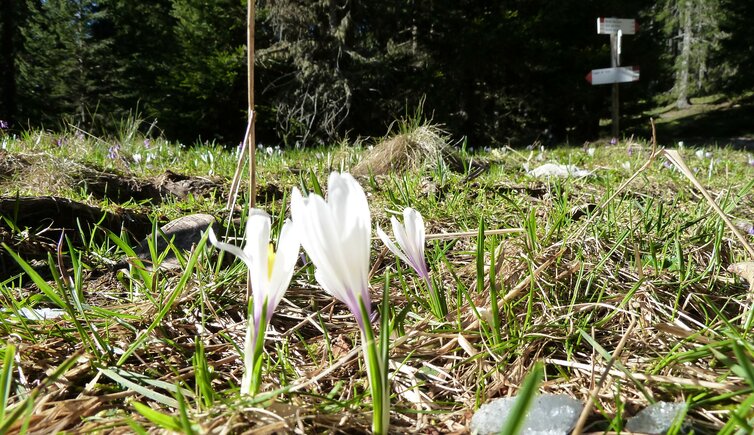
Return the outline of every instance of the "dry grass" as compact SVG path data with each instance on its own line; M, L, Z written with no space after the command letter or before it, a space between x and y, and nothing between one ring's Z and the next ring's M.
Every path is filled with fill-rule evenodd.
M459 172L463 170L463 165L460 155L448 144L449 136L437 126L430 124L425 124L409 131L400 133L386 139L376 145L366 153L362 161L352 169L352 173L357 176L382 175L435 168L439 165L444 165L452 170Z
M504 186L521 186L524 173L514 155L505 155L505 170L482 175L473 185L430 164L443 158L441 133L423 128L420 140L398 134L365 158L384 163L388 174L364 185L385 229L384 209L398 210L408 202L423 213L432 234L472 231L480 219L524 228L524 232L486 238L481 292L477 291L476 238L461 234L430 242L430 264L448 297L449 319L438 321L421 304L421 294L411 273L395 274L387 286L395 322L390 351L392 433L465 433L474 410L489 398L514 395L537 361L546 364L545 379L539 391L565 394L595 405L589 408L584 433L619 432L624 419L656 400L689 402L688 422L697 433L717 433L737 411L743 421L752 420L750 380L740 368L753 361L746 316L748 286L725 271L729 265L748 257L745 249L681 175L663 167L658 159L647 164L648 154L633 157L636 170L625 173L615 162L623 157L622 148L600 148L594 161L568 149L544 159L586 159L579 165L603 168L604 174L590 179L540 181L525 195ZM105 270L96 258L123 255L112 246L81 246L87 256L82 289L85 300L101 311L87 311L88 335L97 330L114 349L124 350L146 333L148 340L120 365L118 352L98 359L70 318L22 323L6 311L13 305L47 305L32 281L4 281L1 293L4 343L18 346L10 406L18 406L30 392L38 391L25 417L9 427L16 434L27 423L31 433L72 432L132 433L136 423L152 434L169 430L135 411L134 402L144 403L181 423L175 388L182 388L188 421L201 433L366 433L371 409L356 323L341 304L335 303L314 282L310 267L301 268L271 324L266 347L270 359L261 391L270 395L255 401L237 398L242 369L238 346L243 342L245 307L245 271L240 265L224 268L202 255L181 289L182 274L154 271L152 288L146 288L134 267L128 273ZM722 165L705 187L731 216L754 216L749 183L751 168ZM400 266L375 243L371 284L375 301L385 288L384 275ZM215 397L207 404L193 359L198 343L202 343ZM437 181L443 193L427 197L417 188L424 176ZM491 307L497 302L502 322L499 342L490 331ZM149 329L173 291L181 291L155 329ZM495 302L490 289L491 252L499 297ZM406 175L405 191L398 192L392 181ZM303 154L295 164L307 169L312 155ZM108 375L116 369L133 383L127 384ZM278 213L282 204L272 200L261 205ZM53 372L67 361L73 362L58 378ZM730 153L730 161L745 161L744 155ZM210 205L180 203L187 210ZM706 171L708 162L689 162ZM63 267L72 270L68 256Z

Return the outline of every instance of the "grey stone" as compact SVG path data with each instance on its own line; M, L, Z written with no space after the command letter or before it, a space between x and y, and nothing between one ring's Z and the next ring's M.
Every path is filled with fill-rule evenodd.
M211 225L216 233L220 233L220 227L213 215L205 214L191 214L171 221L161 227L156 236L155 249L158 255L169 249L165 259L161 262L159 267L164 270L174 270L180 268L180 264L172 248L169 248L170 241L179 250L185 252L189 252L201 239L203 232ZM153 233L142 241L136 251L137 255L143 260L150 262L152 261L152 256L150 252L148 238L155 237Z
M581 402L566 395L559 395L545 394L537 397L531 405L522 429L521 434L530 435L564 435L570 432L580 416L584 406ZM472 434L484 435L499 434L507 420L516 398L499 398L491 401L481 406L472 418L470 428Z
M626 427L627 431L656 435L665 434L672 425L676 418L684 412L686 408L686 404L682 403L664 402L660 401L653 404L644 409L628 420Z

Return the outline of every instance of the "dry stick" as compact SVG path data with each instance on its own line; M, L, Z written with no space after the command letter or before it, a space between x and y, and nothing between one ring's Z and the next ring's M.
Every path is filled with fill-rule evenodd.
M253 0L247 1L247 84L248 118L247 124L236 167L234 174L226 207L229 211L227 227L231 226L233 212L233 208L236 203L242 175L243 168L247 154L250 160L249 171L249 176L250 208L254 208L256 200L256 168L254 123L255 125L254 100L254 18L255 12L254 8L255 4Z
M636 380L651 382L672 384L699 387L729 392L743 390L744 388L738 385L731 383L714 382L696 378L683 378L675 376L647 374L645 373L631 373L631 377ZM547 358L542 361L548 364L553 364L578 370L589 374L594 373L595 368L594 365L552 358ZM611 377L624 379L630 379L626 373L620 370L615 369L611 369L607 371ZM604 366L599 369L604 371Z
M631 317L631 321L629 325L628 329L621 339L607 364L599 381L590 393L589 398L572 432L572 435L581 435L585 424L597 395L598 395L611 371L612 366L619 357L636 323L636 317Z
M249 115L248 145L249 161L249 178L250 208L254 208L256 204L256 158L255 131L254 100L254 53L255 49L254 45L255 33L255 0L247 0L247 80Z
M232 208L235 204L240 184L242 170L247 156L250 158L249 173L250 208L255 207L256 195L256 169L255 146L255 139L254 84L254 0L247 1L247 75L248 121L238 160L231 185L231 189L226 207L230 210L232 215Z
M425 237L426 240L436 240L462 238L470 237L474 237L478 236L479 232L477 229L477 231L461 232L445 233L427 234ZM495 235L512 234L524 232L524 228L509 228L505 229L488 230L484 232L484 236Z
M721 218L743 246L749 254L751 259L754 259L754 249L748 242L738 229L730 220L726 214L717 204L705 188L701 184L694 175L692 171L688 168L680 154L675 150L664 150L664 154L691 182L701 193L713 209Z
M239 154L239 158L236 167L231 185L230 191L226 208L231 210L230 216L232 216L232 209L236 201L239 187L241 179L243 166L245 162L245 157L247 153L246 149L248 144L248 140L252 123L251 117L249 117L244 137Z

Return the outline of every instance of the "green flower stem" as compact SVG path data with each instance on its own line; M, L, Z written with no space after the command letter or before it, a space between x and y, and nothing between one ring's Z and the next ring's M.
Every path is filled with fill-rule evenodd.
M360 298L359 305L363 321L362 338L364 354L370 386L373 404L373 412L372 433L378 435L387 434L389 426L390 409L389 396L387 386L387 363L386 358L382 357L377 345L371 325L369 322L369 316L363 301ZM387 313L382 313L382 315L387 315Z
M433 314L438 320L445 320L447 315L447 306L444 294L441 293L442 289L435 286L429 272L424 278L428 290L430 307Z

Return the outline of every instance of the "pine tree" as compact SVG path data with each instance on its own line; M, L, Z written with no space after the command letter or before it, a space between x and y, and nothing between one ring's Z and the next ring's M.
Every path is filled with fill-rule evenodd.
M117 87L112 96L120 114L138 112L135 116L151 118L151 122L158 120L157 128L171 125L173 117L168 101L175 92L176 87L171 80L171 71L178 69L176 55L178 47L173 30L177 22L172 15L172 0L151 0L147 1L121 0L101 0L99 3L107 17L107 23L112 30L111 52L114 59L113 74L117 75Z
M105 21L97 0L54 0L38 1L28 0L29 16L21 30L22 49L18 56L18 78L19 106L22 116L41 124L56 125L62 117L67 117L70 122L89 126L106 121L110 117L113 106L110 96L114 88L113 59L110 53L111 43L106 26L100 26Z
M720 21L724 13L719 0L666 0L662 8L659 21L663 23L666 37L669 41L669 61L674 73L674 80L671 92L677 108L687 108L690 104L690 97L703 90L718 87L722 78L720 69L710 68L710 60L726 35L720 30Z
M721 42L721 49L714 52L714 64L719 65L722 72L723 86L726 91L734 96L738 96L754 90L754 74L750 74L754 67L754 47L751 36L751 19L754 14L754 3L750 1L730 0L721 0L721 10L725 12L721 20L721 30L724 36Z
M3 66L0 70L0 120L4 121L10 124L14 123L16 115L16 91L15 60L17 48L17 24L22 16L15 0L4 0L0 9L0 15L3 17L0 20L0 58Z
M173 0L171 13L176 22L173 31L178 47L174 55L170 75L166 79L172 83L170 99L165 101L165 107L173 110L175 115L168 128L174 135L184 131L189 131L207 140L215 139L231 143L242 140L246 117L246 7L243 1L220 0L209 2L202 0Z

